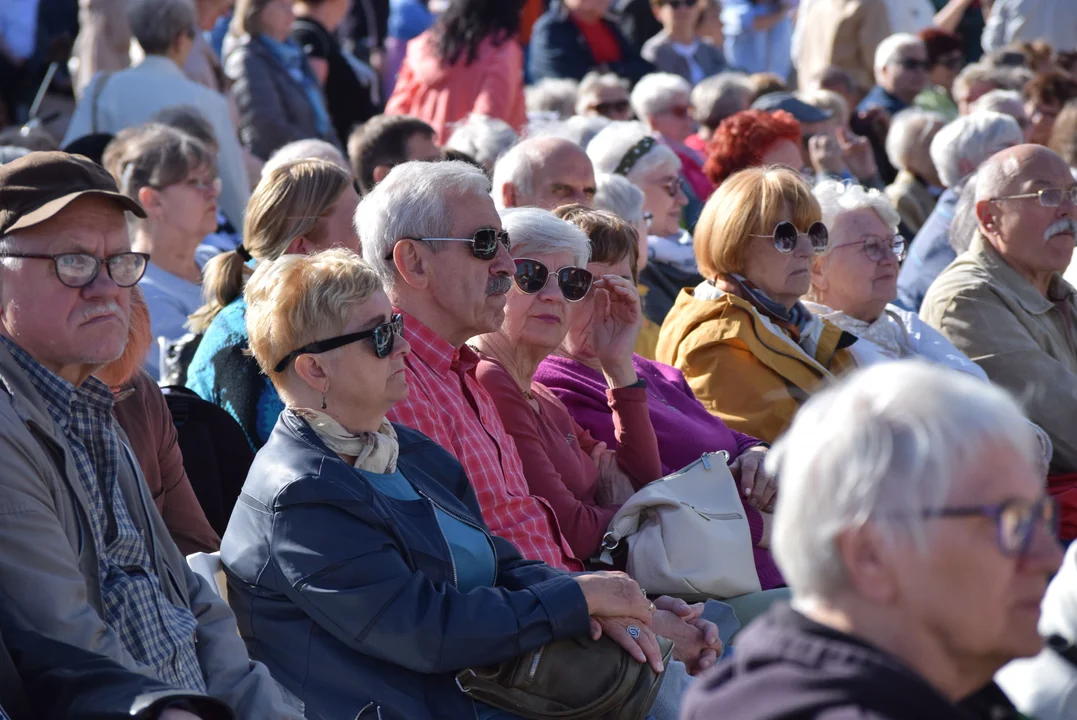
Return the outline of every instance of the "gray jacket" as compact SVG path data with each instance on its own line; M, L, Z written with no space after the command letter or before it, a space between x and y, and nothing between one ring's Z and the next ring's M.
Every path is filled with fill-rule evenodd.
M237 40L226 39L225 73L233 82L230 91L238 107L240 118L239 133L242 144L254 155L265 160L276 150L293 141L311 138L320 138L339 146L339 142L331 126L327 135L322 136L318 133L316 115L302 85L290 75L263 44L247 36ZM233 47L228 47L228 42L234 42Z
M667 32L663 30L645 42L642 48L641 56L656 66L659 71L679 75L691 84L694 84L687 59L675 50ZM726 71L728 67L722 49L714 45L707 40L700 39L694 55L695 60L702 70L704 78Z
M116 633L103 620L103 602L98 573L98 552L89 523L90 501L77 476L74 458L61 430L54 424L41 396L6 348L0 347L0 454L4 465L0 478L0 581L13 610L23 617L31 631L106 656L135 671L153 675L127 652ZM121 428L114 424L125 450L126 462L120 461L118 480L132 519L143 534L161 584L171 602L190 608L198 622L195 639L198 657L209 693L232 707L238 719L253 720L299 718L285 707L275 684L263 664L251 662L230 609L188 565L171 538L157 510Z

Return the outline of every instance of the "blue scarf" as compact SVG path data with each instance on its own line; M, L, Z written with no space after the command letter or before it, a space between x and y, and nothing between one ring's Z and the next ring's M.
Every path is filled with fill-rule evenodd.
M258 38L290 76L303 87L315 116L316 129L320 137L325 138L330 135L330 120L318 82L310 72L305 60L304 51L290 39L282 43L261 33Z

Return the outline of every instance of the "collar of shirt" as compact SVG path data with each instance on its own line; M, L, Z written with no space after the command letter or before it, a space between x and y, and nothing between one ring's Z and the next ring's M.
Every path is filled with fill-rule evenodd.
M457 349L413 316L398 308L393 309L404 317L404 335L411 347L412 355L428 366L439 376L443 377L451 371L462 375L476 366L478 361L478 355L466 345Z
M1013 298L1030 314L1041 315L1051 310L1059 303L1069 300L1077 291L1056 273L1052 279L1046 297L1008 263L989 241L982 237L981 233L976 233L970 246L970 252L979 256L993 278L1009 290Z
M80 402L99 413L111 413L114 403L114 396L108 386L93 376L88 377L81 387L77 387L50 371L13 341L1 335L0 339L23 371L27 374L35 388L44 400L50 415L60 425L66 427L70 421L72 405Z

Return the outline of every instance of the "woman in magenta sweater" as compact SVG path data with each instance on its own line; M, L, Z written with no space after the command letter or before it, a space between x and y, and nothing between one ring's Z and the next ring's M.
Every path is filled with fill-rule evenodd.
M636 376L646 382L647 406L659 447L662 475L672 473L697 460L704 453L726 450L731 458L730 470L740 486L754 544L754 557L762 590L784 586L784 581L769 551L769 522L777 487L777 483L762 472L762 460L767 446L758 439L732 430L706 410L696 398L679 370L633 354L632 365ZM533 380L562 401L575 422L597 441L610 443L615 436L616 423L605 401L605 384L597 353L595 325L586 312L575 312L568 333L560 347L541 362ZM583 228L591 237L591 257L588 268L592 273L619 276L632 281L637 275L637 240L632 227L608 215L578 206L566 206L555 213Z
M640 384L630 358L642 318L635 284L618 277L595 277L585 269L589 252L588 238L579 228L535 207L503 211L502 222L512 239L512 251L517 267L514 286L508 294L504 322L499 331L472 340L481 357L476 376L490 394L518 450L531 493L544 499L553 509L560 528L577 558L585 562L597 555L602 538L618 509L636 490L661 475L658 448L647 407L647 392ZM531 381L536 367L565 338L573 304L580 302L596 305L603 317L596 332L596 349L607 407L616 428L607 443L598 441L574 422L565 406L545 388Z

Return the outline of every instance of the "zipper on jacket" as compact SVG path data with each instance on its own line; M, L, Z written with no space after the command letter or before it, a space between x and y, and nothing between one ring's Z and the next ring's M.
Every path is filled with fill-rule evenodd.
M545 646L540 646L535 652L532 658L526 677L527 682L534 682L544 650Z
M498 565L497 554L489 535L483 528L474 522L459 515L445 508L440 504L435 501L419 488L415 487L416 492L430 503L435 509L435 517L436 521L448 548L451 562L453 567L454 585L456 585L457 575L455 560L452 554L451 546L446 535L439 519L438 519L436 510L440 509L451 517L479 531L487 541L494 559L494 576L492 584L496 586L498 571Z
M457 567L451 546L446 535L438 514L436 505L431 499L427 498L430 503L435 516L435 520L441 534L448 550L452 571L453 583L454 587L458 587L458 576Z

